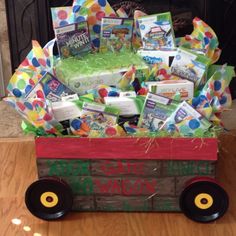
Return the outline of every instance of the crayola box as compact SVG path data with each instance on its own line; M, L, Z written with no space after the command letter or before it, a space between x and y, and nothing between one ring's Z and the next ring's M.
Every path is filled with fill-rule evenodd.
M89 54L82 59L83 60L78 60L71 58L60 60L57 64L55 69L58 80L59 79L72 90L80 95L85 94L87 90L95 89L98 85L105 84L109 86L116 86L124 74L129 70L132 65L134 65L136 69L135 77L141 82L145 80L149 71L149 69L145 62L137 55L131 52L119 53L115 54L111 52L106 53Z

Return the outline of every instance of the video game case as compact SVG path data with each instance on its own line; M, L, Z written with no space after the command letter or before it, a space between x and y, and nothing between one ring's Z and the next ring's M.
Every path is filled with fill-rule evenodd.
M92 51L88 26L87 21L82 21L84 22L79 22L74 24L70 24L62 27L55 28L55 35L57 39L58 50L60 55L61 59L71 57L82 57Z
M104 17L101 22L100 46L100 52L105 52L109 51L116 52L120 52L133 49L132 48L133 24L133 19L126 18L122 18Z
M200 85L204 84L204 76L207 70L207 69L211 62L211 60L203 55L198 54L194 53L191 51L182 47L177 48L177 53L172 63L171 68L171 72L175 75L193 82L196 88Z
M185 101L184 101L178 105L176 109L168 118L160 129L162 130L162 129L166 130L171 133L172 132L178 131L179 132L183 135L189 136L193 136L197 137L199 135L201 136L205 132L209 130L209 128L213 125L206 118L197 111L189 104Z
M154 132L159 130L163 125L168 118L176 109L179 103L169 98L154 94L149 92L146 97L146 98L140 118L138 125L140 127L147 128L151 131Z
M175 39L171 16L170 12L166 12L166 13L157 14L139 17L138 20L143 47L145 49L157 50L162 49L174 49L175 47Z
M39 81L33 89L28 92L30 93L26 94L27 99L28 97L39 98L45 98L52 102L56 102L61 101L63 97L76 94L75 92L74 92L61 82L54 76L50 73L47 72Z

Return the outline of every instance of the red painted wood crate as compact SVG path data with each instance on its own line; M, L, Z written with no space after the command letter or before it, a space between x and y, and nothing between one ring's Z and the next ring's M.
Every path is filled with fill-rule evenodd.
M29 187L26 193L26 205L33 214L40 218L48 220L59 218L71 210L80 211L146 211L144 212L181 211L194 220L207 222L217 219L226 212L228 200L227 195L224 191L215 181L215 166L217 159L217 138L132 138L128 137L122 138L82 138L38 137L35 139L38 173L39 179ZM220 204L215 196L216 191L218 196L222 195ZM196 213L191 212L194 206ZM215 217L217 211L221 212Z

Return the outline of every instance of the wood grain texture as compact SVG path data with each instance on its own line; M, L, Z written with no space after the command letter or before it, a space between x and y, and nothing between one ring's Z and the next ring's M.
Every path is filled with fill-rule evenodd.
M227 236L236 235L236 182L235 180L236 160L230 148L233 148L233 144L228 145L229 140L223 140L222 145L226 142L227 150L221 150L220 160L218 164L218 178L230 196L230 208L224 217L217 221L210 224L200 224L190 221L182 213L71 213L62 220L51 222L47 222L37 219L29 213L24 204L24 193L26 189L31 183L37 179L37 174L35 156L35 149L34 142L29 140L12 140L2 139L0 142L0 227L0 236L11 236L32 235L37 232L44 236L63 236L67 235L84 236L134 236L154 236L161 235L166 236L179 235L183 236L188 235L193 236L197 235L218 236L224 235ZM22 221L21 225L14 225L10 222L14 218L18 218ZM31 231L26 233L23 229L23 225L31 227Z

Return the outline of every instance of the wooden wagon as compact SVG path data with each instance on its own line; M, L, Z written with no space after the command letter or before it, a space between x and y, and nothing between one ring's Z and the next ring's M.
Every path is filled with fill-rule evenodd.
M38 137L35 139L38 173L39 179L28 187L25 196L25 202L30 212L37 217L46 220L52 220L60 218L71 211L94 211L159 212L176 212L181 211L192 220L200 222L208 222L213 221L224 215L228 207L228 195L215 179L217 156L217 138L113 138L82 138Z

